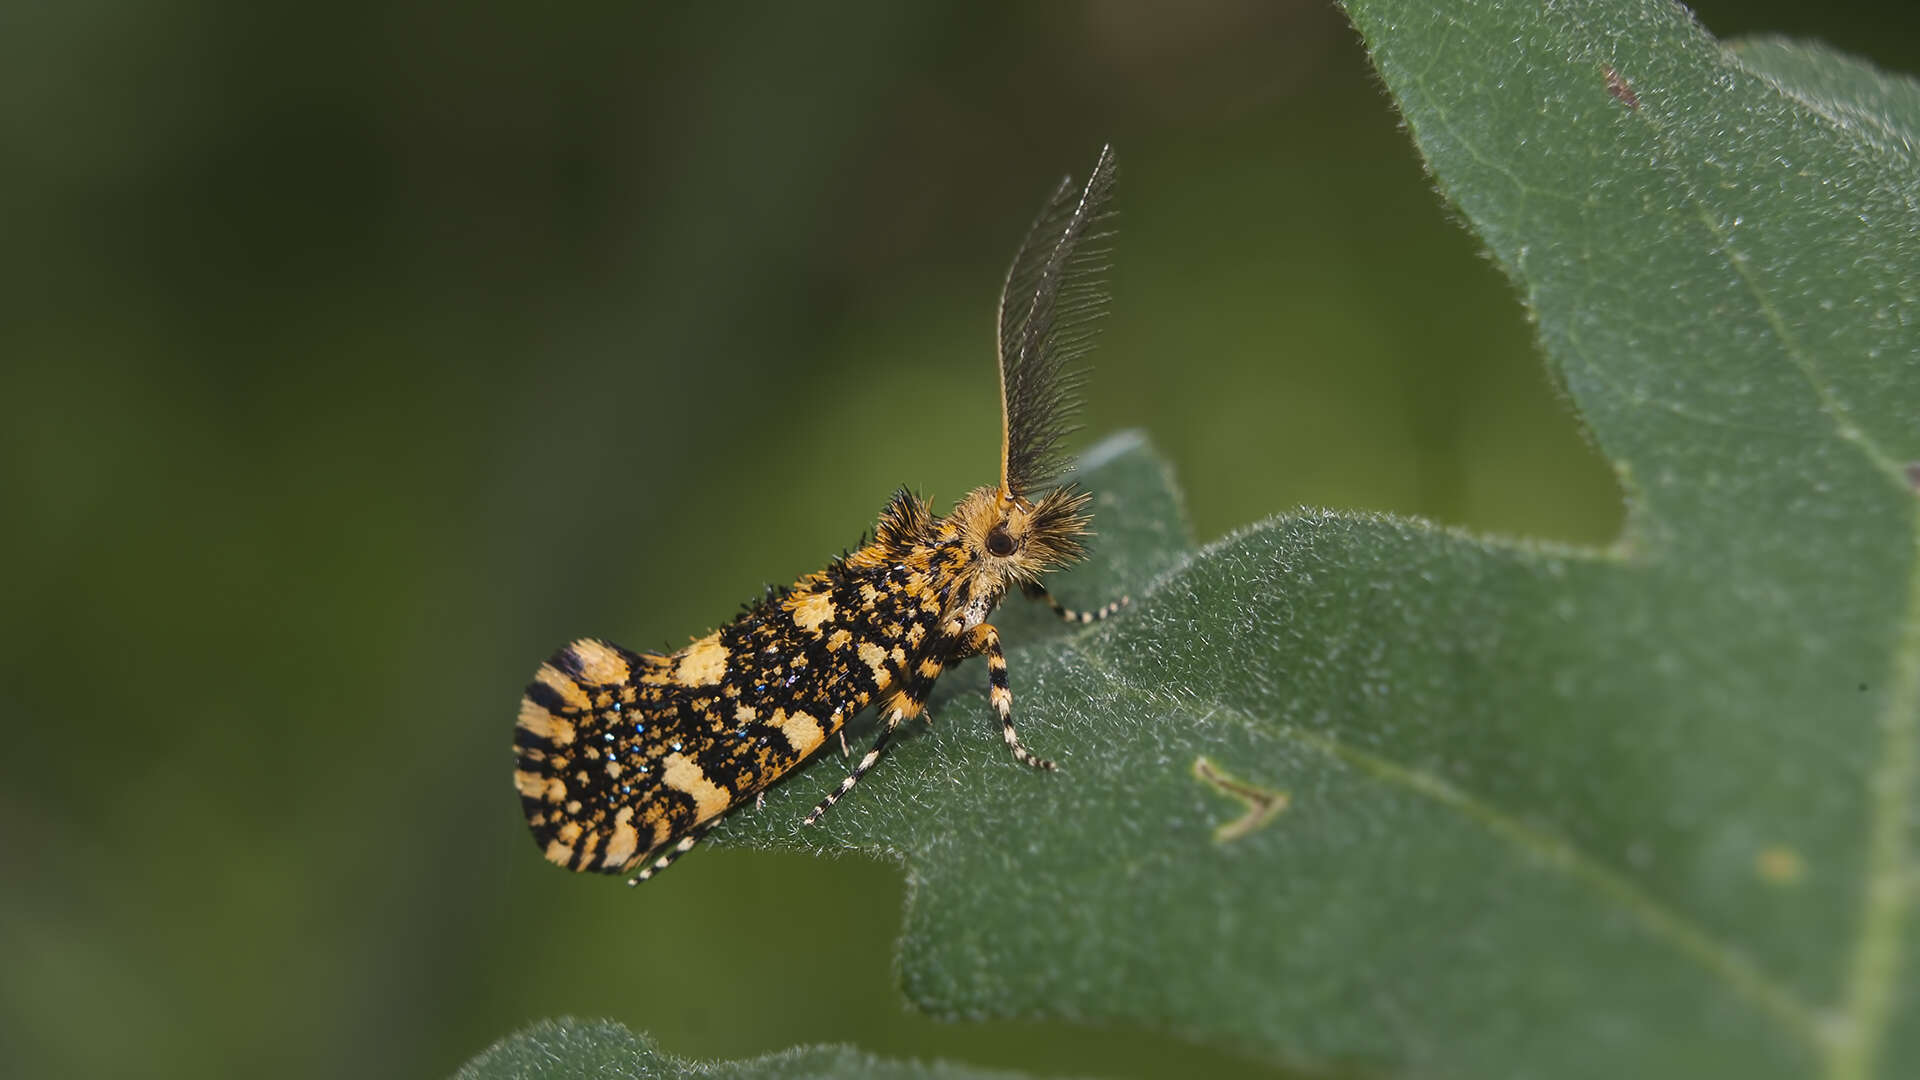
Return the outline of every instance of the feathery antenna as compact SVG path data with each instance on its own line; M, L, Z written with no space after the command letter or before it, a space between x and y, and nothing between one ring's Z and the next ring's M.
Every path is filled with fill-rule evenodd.
M1108 204L1114 180L1114 157L1110 146L1103 148L1084 188L1076 189L1071 177L1063 179L1031 227L1008 272L998 308L999 362L1003 412L1002 495L1026 497L1053 484L1064 470L1061 442L1077 428L1072 423L1084 374L1078 363L1090 349L1108 301L1101 276L1107 268Z

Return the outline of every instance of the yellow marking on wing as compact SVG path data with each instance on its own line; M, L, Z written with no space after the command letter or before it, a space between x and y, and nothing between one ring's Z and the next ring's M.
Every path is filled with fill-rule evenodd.
M803 711L797 711L787 715L779 721L782 733L795 751L803 756L809 754L823 743L825 734L816 718Z
M725 672L729 655L717 631L691 644L682 654L675 671L675 680L685 686L711 685L720 682Z
M522 796L530 798L542 798L549 802L558 803L564 799L566 792L564 782L557 778L547 778L531 772L516 770L514 775L516 788Z
M546 685L558 693L569 706L583 710L590 708L591 702L584 690L573 680L550 665L543 663L536 674L536 680Z
M699 766L691 759L681 753L672 753L665 758L663 779L667 787L690 795L695 803L695 823L703 822L725 811L732 801L727 792L707 779Z
M793 622L801 629L817 633L822 624L832 620L837 613L830 592L823 591L808 594L799 600L792 608Z
M876 685L882 689L891 682L890 673L886 665L886 653L879 646L869 642L862 642L858 650L859 658L872 669Z
M837 652L844 649L851 642L852 636L849 630L842 628L830 635L827 641L827 649Z
M744 724L749 723L757 719L757 711L754 707L746 705L737 705L734 712L734 718L737 723Z
M572 723L553 715L550 711L529 699L523 697L516 726L551 742L557 747L570 745L574 741L575 731ZM542 673L551 670L543 667Z
M632 806L625 806L616 814L614 831L603 856L603 865L610 867L623 865L634 856L638 849L639 835L631 821L634 811Z
M623 685L630 677L631 671L625 660L604 642L591 639L583 639L572 644L570 649L587 681L597 685Z
M569 864L572 858L573 848L557 839L549 842L545 851L545 858L549 861L564 866Z
M651 831L651 841L646 850L650 851L656 849L666 843L671 834L671 828L667 817L664 812L657 808L657 803L655 808L648 811L647 818Z

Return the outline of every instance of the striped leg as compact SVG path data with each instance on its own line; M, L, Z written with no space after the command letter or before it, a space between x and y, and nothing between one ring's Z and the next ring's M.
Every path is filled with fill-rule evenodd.
M803 827L815 824L826 811L849 792L883 755L892 738L904 721L922 712L925 700L940 669L937 664L932 667L933 675L919 677L897 698L884 726L873 746L840 785L826 796L803 820Z
M720 819L716 818L694 828L677 843L668 848L648 865L636 872L626 883L631 887L636 886L664 870L684 854L693 849L702 838L717 824Z
M983 623L975 627L970 633L967 643L968 654L984 653L987 659L990 679L990 701L1003 725L1003 738L1017 761L1045 771L1057 768L1053 761L1033 756L1019 740L1012 721L1012 702L1007 673L1007 666L997 630L990 624Z
M1023 591L1028 598L1044 602L1058 616L1065 621L1085 624L1105 619L1130 604L1130 597L1126 595L1096 610L1075 610L1064 607L1039 583L1030 583L1023 586Z
M853 770L834 791L830 792L803 820L802 826L814 825L826 811L850 791L865 774L882 756L899 725L901 714L896 708L890 715L886 725L879 734L873 746Z

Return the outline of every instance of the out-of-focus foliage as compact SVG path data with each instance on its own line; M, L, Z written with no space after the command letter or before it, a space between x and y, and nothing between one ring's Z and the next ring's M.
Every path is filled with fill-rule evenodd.
M749 1080L1010 1080L1021 1075L945 1063L891 1062L847 1046L815 1046L789 1049L752 1060L719 1064L688 1061L664 1053L622 1025L609 1021L580 1021L569 1018L542 1022L495 1045L460 1069L456 1080L575 1080L586 1076L598 1080L686 1080L723 1075Z
M507 1030L561 1012L615 1017L685 1056L748 1057L800 1042L848 1040L878 1052L1115 1075L1222 1063L1153 1036L1050 1024L947 1028L901 1012L888 967L901 897L897 871L861 861L705 851L638 893L548 868L526 842L506 776L512 705L533 664L563 640L593 632L640 647L676 644L851 541L901 481L944 499L987 477L995 448L990 313L999 274L1041 191L1110 139L1123 161L1115 313L1095 360L1089 426L1146 428L1180 470L1201 539L1297 503L1396 511L1503 534L1603 544L1619 529L1619 492L1542 375L1510 290L1441 213L1347 26L1321 5L841 6L822 11L538 10L519 5L294 9L191 4L35 6L0 17L5 146L0 488L10 585L0 687L9 740L1 787L0 1052L21 1075L260 1072L291 1076L443 1073ZM1824 34L1893 68L1917 68L1912 20L1859 9L1704 12L1713 29Z

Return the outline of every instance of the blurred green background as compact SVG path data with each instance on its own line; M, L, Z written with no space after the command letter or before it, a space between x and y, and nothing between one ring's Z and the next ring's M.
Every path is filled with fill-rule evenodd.
M1432 192L1343 19L1323 3L829 5L785 8L390 4L367 8L79 2L0 13L4 484L7 600L0 705L8 736L0 798L0 1070L9 1075L437 1075L531 1020L566 1013L617 1018L685 1055L743 1056L814 1040L1054 1072L1149 1075L1228 1060L1157 1035L1046 1024L942 1025L904 1010L889 965L903 891L897 870L876 864L704 850L640 892L549 868L527 840L509 781L509 729L520 686L550 649L580 634L672 648L853 541L900 482L946 501L991 477L997 445L990 316L1003 266L1048 187L1112 140L1122 165L1114 308L1089 390L1088 434L1143 427L1178 466L1201 539L1302 504L1398 511L1478 530L1599 544L1619 527L1619 492L1537 360L1516 296ZM1714 2L1699 13L1713 31L1814 35L1898 70L1920 70L1920 22L1909 5ZM819 913L811 926L761 916L773 907Z

